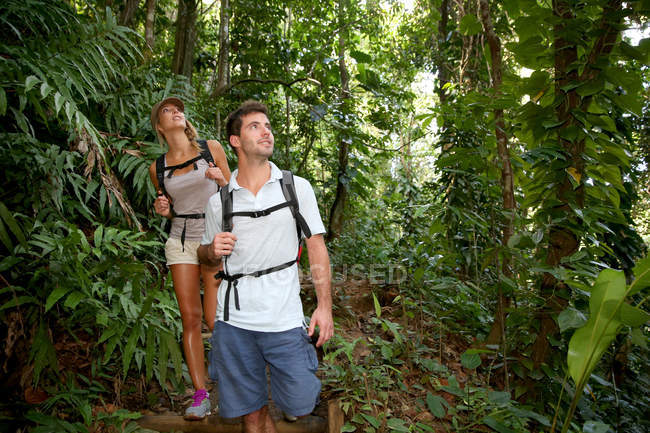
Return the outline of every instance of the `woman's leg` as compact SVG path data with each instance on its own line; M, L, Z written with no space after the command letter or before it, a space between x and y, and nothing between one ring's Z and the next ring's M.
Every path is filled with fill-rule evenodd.
M204 347L201 334L202 313L199 280L200 273L199 265L191 264L176 264L170 266L175 291L181 315L183 330L183 345L186 361L193 385L196 390L205 388L206 378L204 356Z
M211 331L213 330L217 306L217 294L221 279L217 280L214 277L217 272L223 268L220 266L214 267L202 264L201 267L201 274L203 281L204 288L203 303L204 318L208 327Z

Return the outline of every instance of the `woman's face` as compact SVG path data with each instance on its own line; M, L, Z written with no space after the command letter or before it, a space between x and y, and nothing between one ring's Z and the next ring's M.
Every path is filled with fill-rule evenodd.
M158 128L160 132L164 134L164 132L172 129L179 128L184 129L186 126L186 122L184 114L180 107L170 103L164 105L159 109L159 113Z

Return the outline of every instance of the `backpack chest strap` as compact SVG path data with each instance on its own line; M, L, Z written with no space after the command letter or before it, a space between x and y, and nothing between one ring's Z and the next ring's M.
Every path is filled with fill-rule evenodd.
M273 212L286 207L290 207L292 204L289 202L283 202L285 203L278 204L263 210L255 211L245 211L231 212L224 214L224 218L231 218L234 216L244 216L253 218L257 218L269 215Z
M224 304L224 321L229 321L229 316L230 294L232 289L234 289L235 305L236 310L240 310L238 290L237 288L238 280L244 277L259 277L288 268L296 264L295 260L283 264L250 273L229 274L223 270L222 270L215 274L215 279L219 280L222 279L227 281L228 283L226 290Z
M194 165L194 170L198 169L196 162L204 158L200 155L196 157L179 164L171 166L166 166L164 167L164 171L170 170L169 171L168 175L167 173L167 178L171 178L172 177L175 170L184 168L192 164Z

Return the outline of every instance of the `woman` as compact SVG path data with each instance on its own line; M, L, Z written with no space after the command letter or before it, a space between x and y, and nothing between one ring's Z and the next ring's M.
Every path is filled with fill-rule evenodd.
M203 311L208 327L213 330L219 281L214 278L217 268L199 264L196 252L204 230L204 210L209 197L218 191L219 187L226 185L231 175L223 148L216 140L197 141L197 132L184 115L184 104L179 98L170 97L154 105L151 114L151 123L162 145L165 140L169 149L161 159L150 166L149 173L158 195L154 202L155 212L172 220L172 227L165 248L167 264L170 270L182 320L184 353L195 391L193 404L185 411L185 419L200 420L210 413L210 401L205 385L206 376L204 358L204 348L201 333L202 312L199 279L203 279L204 288Z

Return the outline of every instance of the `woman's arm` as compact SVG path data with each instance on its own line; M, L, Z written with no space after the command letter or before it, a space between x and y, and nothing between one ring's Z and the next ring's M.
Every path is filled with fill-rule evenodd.
M223 148L218 141L214 140L208 140L207 143L210 151L215 162L217 168L219 168L225 180L225 183L219 182L220 186L225 186L229 181L231 176L231 172L228 165L226 156L225 152Z

